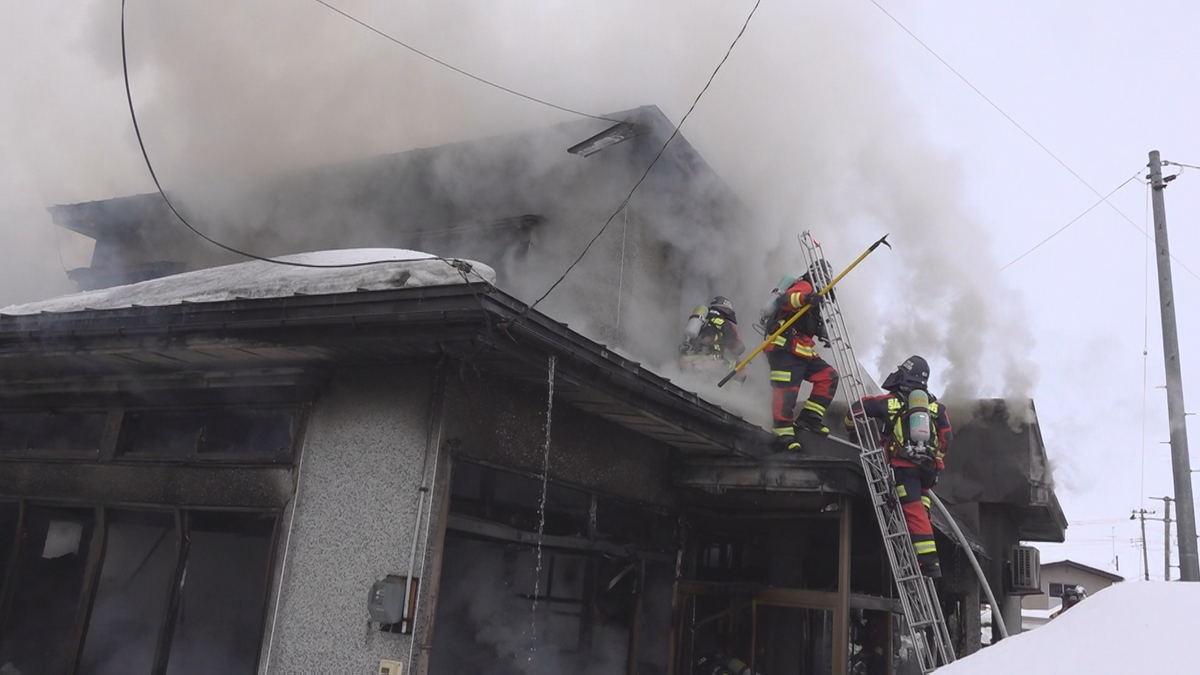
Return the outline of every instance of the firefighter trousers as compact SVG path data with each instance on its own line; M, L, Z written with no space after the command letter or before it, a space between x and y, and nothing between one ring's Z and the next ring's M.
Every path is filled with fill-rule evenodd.
M919 563L923 569L938 568L939 562L929 510L931 504L930 491L934 484L936 476L936 472L914 466L892 465L896 486L896 490Z
M832 366L818 356L808 358L800 357L784 349L777 348L767 352L767 357L771 370L770 379L773 393L772 412L774 431L777 436L794 436L794 424L797 416L795 411L801 382L808 381L812 383L812 390L800 414L804 420L820 427L828 406L835 396L838 385L838 375Z

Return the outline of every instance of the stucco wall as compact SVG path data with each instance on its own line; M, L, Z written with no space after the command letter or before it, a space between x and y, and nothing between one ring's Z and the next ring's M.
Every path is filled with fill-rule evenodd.
M280 673L375 673L382 658L406 661L410 637L368 629L367 597L371 582L388 574L406 574L425 452L434 370L433 365L338 372L314 406L305 441L294 512L289 531L286 523L278 549L276 591L270 601L276 615L268 617L259 672Z

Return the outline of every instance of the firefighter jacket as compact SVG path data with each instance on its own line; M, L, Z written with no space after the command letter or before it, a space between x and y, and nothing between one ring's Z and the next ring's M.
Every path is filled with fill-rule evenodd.
M735 359L745 351L745 345L741 340L737 326L734 320L714 311L710 311L708 316L697 337L692 344L694 353L717 355L726 358L731 356Z
M818 306L808 311L788 328L785 332L763 349L769 352L782 347L799 357L812 359L817 357L814 340L814 336L823 335L823 326ZM780 326L806 305L804 298L815 290L812 284L803 278L795 282L780 295L778 309L767 324L768 335L774 334Z
M890 463L895 466L914 467L919 465L905 458L906 437L905 414L906 403L900 395L891 393L886 395L867 397L853 404L845 419L845 424L848 432L855 433L853 416L862 415L876 420L880 425L882 437L880 441L887 451ZM933 427L929 449L939 471L944 468L944 457L952 439L952 430L945 405L938 402L934 396L930 395L929 411L931 423Z

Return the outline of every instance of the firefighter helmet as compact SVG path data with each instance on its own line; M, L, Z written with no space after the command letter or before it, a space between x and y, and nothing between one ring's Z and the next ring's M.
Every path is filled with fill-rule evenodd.
M914 389L924 389L928 386L929 370L928 362L922 357L918 355L913 355L904 361L898 368L885 379L881 386L884 390L908 392Z
M709 304L709 310L720 314L731 321L736 322L735 314L732 303L728 298L719 295L712 298Z

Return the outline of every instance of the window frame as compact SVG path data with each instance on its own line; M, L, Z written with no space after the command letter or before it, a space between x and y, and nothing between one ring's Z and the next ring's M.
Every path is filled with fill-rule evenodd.
M99 458L102 454L112 421L112 409L99 406L75 406L58 408L44 407L12 406L0 410L0 416L11 414L94 414L107 416L96 447L92 449L78 449L62 450L27 448L12 450L0 450L0 461L27 461L86 460Z
M128 407L121 410L120 429L115 438L109 462L116 464L157 465L245 465L264 466L289 465L294 462L297 448L301 446L311 407L309 403L270 402L251 406L253 410L287 411L292 413L289 444L286 450L267 453L201 452L195 447L185 455L172 456L149 453L131 453L129 449L132 439L131 415L141 413L176 413L236 410L239 406L231 405L193 405Z
M271 517L272 521L267 550L263 594L259 601L260 623L258 630L259 640L253 661L255 672L261 659L262 643L270 616L269 602L274 590L272 583L275 577L279 542L285 514L281 508L233 507L194 507L157 504L84 504L38 499L3 500L19 503L14 545L9 560L0 562L7 566L3 586L0 590L0 633L11 619L12 601L16 587L13 576L22 551L30 507L67 508L93 508L96 515L78 606L73 620L67 672L77 673L82 658L92 611L94 607L107 548L111 511L141 511L166 512L174 515L176 548L169 590L157 639L151 674L164 675L169 661L171 644L182 593L182 582L189 549L191 514L195 512L238 513Z

